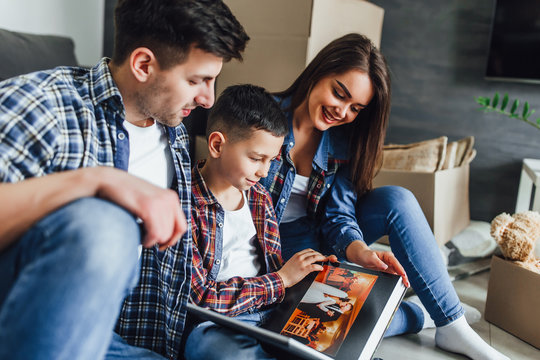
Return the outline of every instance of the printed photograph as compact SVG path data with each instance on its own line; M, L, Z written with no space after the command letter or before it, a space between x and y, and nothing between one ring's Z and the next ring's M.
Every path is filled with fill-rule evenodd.
M336 267L329 265L324 265L324 270L320 272L303 297L300 303L291 316L282 330L281 334L295 339L302 343L328 355L335 356L349 331L377 279L376 275L366 274L343 268Z

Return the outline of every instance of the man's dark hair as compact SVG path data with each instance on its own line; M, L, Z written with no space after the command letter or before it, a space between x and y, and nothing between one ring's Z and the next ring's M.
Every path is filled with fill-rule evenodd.
M264 88L253 85L246 84L244 85L236 85L226 88L217 100L215 104L210 111L208 118L206 133L207 138L213 131L219 131L225 134L229 140L233 142L244 139L249 137L254 130L264 130L269 132L275 136L285 136L288 132L288 125L287 120L280 107L273 97Z
M244 49L249 38L243 28L222 0L119 0L115 9L115 42L112 61L118 65L124 62L129 56L132 51L139 47L146 47L154 53L161 68L166 69L184 62L193 46L221 58L226 62L234 58L242 60L241 53Z

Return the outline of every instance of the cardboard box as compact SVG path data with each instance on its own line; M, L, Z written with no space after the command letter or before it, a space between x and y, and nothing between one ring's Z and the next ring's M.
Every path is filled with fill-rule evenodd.
M224 0L251 38L247 46L242 63L234 61L224 64L223 69L217 80L216 87L218 96L228 85L250 83L262 86L272 92L283 90L289 86L322 47L334 39L351 32L361 33L368 37L379 47L384 13L382 8L363 0Z
M432 172L424 172L389 170L381 170L374 180L374 188L386 185L397 185L408 189L415 195L440 246L444 244L470 224L469 193L469 164L460 167Z
M491 263L491 269L485 311L485 319L536 347L540 349L540 333L539 329L540 319L540 274L530 271L500 257L494 256Z

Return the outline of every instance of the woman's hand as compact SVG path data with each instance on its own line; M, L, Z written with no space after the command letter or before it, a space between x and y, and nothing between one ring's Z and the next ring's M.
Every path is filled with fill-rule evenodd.
M346 250L346 256L348 260L366 268L378 270L401 276L405 285L408 287L410 286L407 276L403 268L392 252L386 251L376 251L369 248L364 242L358 240L351 243Z

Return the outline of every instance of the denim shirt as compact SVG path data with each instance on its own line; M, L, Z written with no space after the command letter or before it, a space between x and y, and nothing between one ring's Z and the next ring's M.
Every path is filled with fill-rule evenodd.
M348 177L348 151L349 139L346 126L337 126L323 132L312 163L312 171L309 178L307 195L308 199L307 206L308 217L318 226L325 242L341 258L345 258L345 249L353 240L362 240L363 236L357 224L355 215L356 193ZM296 174L296 170L290 156L290 152L295 144L293 129L293 112L287 110L291 99L282 99L281 105L285 112L289 125L289 132L284 141L280 154L271 163L268 175L260 181L271 194L278 222L280 223L289 199Z

